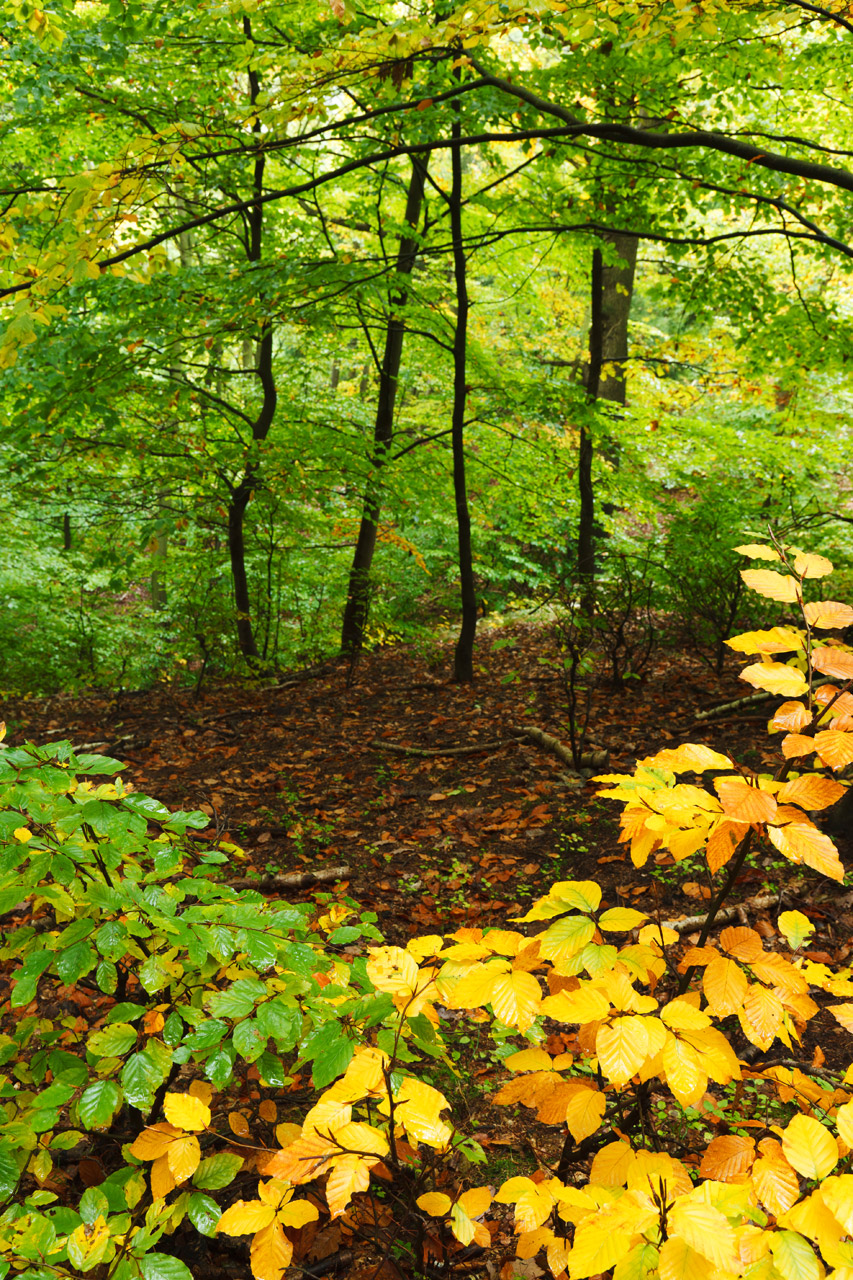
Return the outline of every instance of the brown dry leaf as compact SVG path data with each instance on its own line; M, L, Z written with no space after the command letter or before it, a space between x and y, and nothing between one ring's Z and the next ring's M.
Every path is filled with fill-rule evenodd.
M276 1124L278 1114L276 1104L271 1100L265 1100L260 1103L259 1109L259 1115L266 1123Z
M234 1111L229 1114L228 1118L229 1126L234 1134L240 1137L247 1137L250 1132L249 1122L245 1116L238 1112Z

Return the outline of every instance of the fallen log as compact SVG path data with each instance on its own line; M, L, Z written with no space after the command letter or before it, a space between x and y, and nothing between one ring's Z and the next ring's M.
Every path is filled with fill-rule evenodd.
M572 769L576 769L571 749L554 736L534 727L524 727L510 726L509 731L516 739L525 739L550 751ZM580 756L579 767L592 769L605 768L609 762L609 752L605 750L584 752Z
M410 747L397 743L375 739L368 744L372 747L407 756L424 757L432 758L436 757L470 755L499 750L510 745L509 741L491 741L474 745L439 748L426 748Z
M263 878L243 877L227 881L231 887L237 889L256 889L262 892L274 892L307 887L316 883L323 883L344 879L350 875L352 869L347 865L328 868L321 868L315 871L297 872Z
M715 923L724 922L738 918L743 919L749 910L762 910L780 903L782 896L777 892L758 895L739 904L721 909L715 917ZM672 929L680 933L686 932L703 926L707 917L707 912L683 918L679 920L662 922L663 927Z

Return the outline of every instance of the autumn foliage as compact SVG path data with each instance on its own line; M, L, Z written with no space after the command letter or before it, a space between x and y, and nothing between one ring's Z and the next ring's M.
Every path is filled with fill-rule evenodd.
M837 774L853 759L853 654L832 633L853 623L853 608L804 598L809 583L831 572L829 561L772 543L738 550L773 567L743 571L748 587L789 607L793 621L729 641L749 662L743 679L782 700L768 722L780 759L775 773L755 773L701 745L685 744L640 761L632 774L604 776L604 794L622 802L622 836L637 867L663 849L677 860L703 855L716 890L697 940L633 908L607 905L594 881L561 881L507 927L414 938L406 948L380 945L372 920L347 902L283 908L211 877L229 853L184 838L197 817L172 814L114 781L96 786L77 774L114 773L114 761L76 760L65 747L8 749L1 757L3 855L0 909L26 902L30 914L7 934L2 958L13 966L16 1030L0 1040L0 1054L10 1068L0 1125L0 1180L10 1204L0 1220L0 1267L33 1280L95 1271L116 1280L187 1280L191 1273L168 1242L186 1221L204 1235L247 1238L255 1280L279 1280L320 1224L373 1221L383 1257L414 1273L491 1245L496 1215L512 1214L518 1260L539 1258L557 1278L820 1280L853 1278L853 1067L834 1073L802 1051L803 1031L823 1005L847 1032L853 1027L853 975L802 954L813 927L803 912L783 910L771 941L747 924L712 927L749 853L769 845L791 863L842 881L838 852L813 817L845 793ZM491 1025L509 1076L492 1099L559 1132L563 1150L553 1167L493 1182L480 1144L456 1128L446 1096L423 1076L432 1065L450 1069L442 1027L460 1014ZM246 1067L267 1100L310 1072L315 1096L300 1121L273 1125L274 1142L254 1144L228 1092ZM115 1129L136 1131L106 1176L72 1204L58 1154ZM39 984L82 982L106 995L107 1012L92 1020L42 1016ZM705 1142L703 1116L726 1113L726 1130ZM697 1140L668 1138L676 1116ZM760 1096L765 1110L759 1120L746 1099Z

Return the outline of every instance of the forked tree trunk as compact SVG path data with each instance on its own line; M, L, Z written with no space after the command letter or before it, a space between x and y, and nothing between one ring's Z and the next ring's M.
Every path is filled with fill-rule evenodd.
M453 252L456 299L456 313L453 348L454 384L452 419L453 482L457 521L461 603L461 625L454 656L454 681L467 684L473 681L473 653L477 619L477 607L472 555L470 511L468 506L464 448L464 433L467 392L466 375L469 298L467 284L467 265L463 240L462 213L462 170L461 145L451 148L451 188L449 206ZM461 138L461 124L457 118L452 127L452 138Z
M342 624L341 647L343 652L352 655L360 651L363 645L370 601L370 573L376 545L382 498L383 472L393 440L395 407L402 357L405 323L401 313L407 301L407 287L398 287L391 293L383 356L379 374L379 387L372 445L371 470L363 497L362 514L349 577L347 597ZM416 228L422 207L427 161L413 159L404 220L411 229ZM404 236L400 241L396 263L397 278L411 275L419 246L415 236Z

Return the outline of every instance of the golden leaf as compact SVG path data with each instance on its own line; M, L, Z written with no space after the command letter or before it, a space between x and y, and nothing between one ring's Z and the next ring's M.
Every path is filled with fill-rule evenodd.
M274 1101L267 1099L261 1102L258 1109L260 1118L267 1123L275 1124L278 1116L278 1110Z
M606 1099L603 1093L590 1089L581 1089L569 1100L565 1115L566 1123L575 1142L581 1142L600 1128L606 1108Z
M275 1208L258 1200L246 1201L238 1200L226 1210L218 1222L216 1230L229 1235L241 1235L254 1233L271 1224L275 1218Z
M593 1160L589 1177L590 1184L611 1187L625 1186L634 1154L629 1144L624 1141L615 1141L607 1144L597 1152Z
M493 953L514 957L529 944L530 940L518 931L497 929L490 929L484 934L483 943Z
M816 749L816 740L810 736L790 732L782 741L781 746L783 756L787 759L799 758L813 753Z
M853 1150L853 1103L847 1103L838 1108L836 1115L835 1120L838 1133L845 1145Z
M799 598L799 584L793 576L781 574L771 570L741 570L740 575L746 586L766 598L788 603L795 603Z
M450 1210L452 1202L448 1195L438 1192L431 1192L421 1195L416 1201L417 1206L432 1217L438 1217L446 1215Z
M807 810L821 810L835 803L845 794L846 788L833 779L814 774L806 774L787 782L778 793L778 801L785 804L794 803Z
M503 1065L513 1072L546 1071L552 1068L553 1061L550 1055L540 1048L532 1047L512 1054L504 1060Z
M707 1091L708 1077L699 1055L693 1046L673 1035L669 1035L663 1047L661 1058L668 1086L682 1106L694 1106Z
M831 839L819 830L801 814L801 821L790 821L782 826L768 826L767 834L772 843L795 864L804 863L831 879L842 882L844 878L844 869L839 859L837 848Z
M201 1155L199 1141L194 1135L186 1134L176 1138L170 1146L167 1155L168 1164L177 1184L184 1182L194 1173L200 1163Z
M813 650L812 657L812 664L815 669L825 675L845 682L853 678L853 653L828 644Z
M326 1135L346 1124L352 1119L352 1104L347 1101L342 1101L333 1095L336 1091L334 1086L322 1095L319 1100L305 1115L302 1128L289 1142L282 1142L282 1148L288 1145L302 1135L307 1136L314 1132Z
M782 1025L784 1010L781 1000L775 992L757 984L753 984L749 987L742 1011L742 1028L749 1039L763 1052L771 1046Z
M660 1280L710 1280L715 1274L715 1270L709 1261L691 1248L682 1238L676 1237L665 1240L660 1249L657 1274Z
M750 823L760 823L771 821L775 815L777 806L775 798L768 792L751 785L743 778L735 777L714 778L714 785L725 813L735 820Z
M458 1202L468 1216L473 1219L479 1217L488 1210L494 1197L492 1189L488 1185L475 1188L471 1188L460 1196Z
M531 975L523 971L518 971L508 974L499 975L493 986L490 1001L494 1013L503 1023L524 1032L531 1026L536 1017L542 1001L541 989L537 980Z
M295 1184L306 1182L311 1180L329 1167L329 1157L340 1153L338 1147L326 1136L315 1133L309 1133L291 1144L285 1149L271 1153L270 1158L259 1166L266 1175L286 1180Z
M744 633L725 641L728 646L737 652L741 652L747 655L781 653L796 651L804 648L804 633L800 630L788 627L777 626L769 630L761 630Z
M755 1142L751 1137L733 1134L727 1134L713 1139L709 1144L703 1156L699 1170L701 1176L722 1182L742 1182L756 1159Z
M279 1280L291 1262L294 1247L286 1237L280 1224L274 1221L260 1229L252 1241L250 1256L252 1273L256 1280Z
M829 1007L829 1010L844 1029L853 1034L853 1004L849 1003L845 1003Z
M602 1274L614 1266L630 1251L633 1241L633 1236L625 1231L616 1230L604 1231L594 1221L600 1215L595 1215L589 1227L584 1222L576 1229L573 1247L569 1255L569 1274L572 1280L585 1280L589 1277Z
M676 998L661 1009L661 1019L671 1030L676 1031L686 1030L699 1031L703 1030L709 1026L711 1021L707 1013L698 1009L691 1001L683 998Z
M156 1200L164 1198L175 1188L177 1184L169 1162L168 1154L164 1154L153 1161L151 1169L151 1190L152 1198Z
M236 1111L231 1111L228 1116L228 1120L229 1126L234 1134L240 1137L245 1137L249 1135L250 1129L247 1118L241 1113Z
M686 1197L676 1202L667 1215L667 1234L683 1239L689 1246L719 1269L732 1270L736 1264L734 1232L723 1213L709 1204Z
M785 1160L762 1156L754 1164L752 1170L752 1181L759 1199L764 1206L777 1217L791 1207L798 1200L800 1192L798 1174Z
M351 1201L353 1195L367 1190L370 1178L370 1166L363 1157L355 1154L347 1154L338 1158L327 1179L325 1193L330 1216L334 1219L342 1215ZM287 1225L305 1225L301 1222L292 1223L284 1219L280 1212L279 1217ZM310 1205L315 1217L317 1216L314 1206ZM299 1204L308 1205L308 1201L300 1201Z
M853 624L853 608L846 604L833 601L822 601L820 602L809 602L804 605L804 615L810 626L822 629L843 629Z
M817 554L800 552L795 558L794 569L796 574L807 579L815 579L825 577L833 572L833 564L827 558Z
M781 558L778 552L771 546L764 544L744 544L734 548L735 552L742 554L750 558L778 562Z
M602 1071L612 1084L624 1084L636 1074L647 1058L649 1046L649 1034L642 1017L622 1017L600 1027L596 1036L595 1049Z
M368 976L373 984L378 990L395 995L411 995L416 987L419 970L417 962L412 954L398 947L369 948L369 959L366 966Z
M585 1087L578 1079L564 1082L558 1078L559 1082L550 1092L537 1091L535 1103L524 1099L526 1105L535 1105L537 1109L536 1119L541 1123L549 1125L561 1125L565 1123L569 1104L578 1093L585 1091Z
M757 959L763 952L763 945L761 937L755 930L745 926L731 926L724 929L720 936L720 943L723 949L738 960L748 963Z
M676 773L687 771L701 773L709 769L724 769L733 767L733 761L727 756L711 749L703 744L688 743L676 748L667 748L646 759L643 763L649 767L669 769Z
M790 1121L783 1134L782 1141L784 1155L790 1165L805 1178L820 1180L826 1177L838 1162L839 1154L836 1140L828 1130L814 1118L802 1114L796 1116Z
M628 932L639 926L648 919L648 915L633 908L621 907L616 907L608 910L599 917L598 924L600 929L613 932Z
M703 991L713 1014L719 1018L738 1012L742 1005L747 991L747 979L737 963L718 955L706 967L703 982Z
M814 743L822 762L834 770L838 770L853 762L853 733L830 729L822 731L815 735Z
M189 1094L199 1099L209 1107L214 1093L213 1087L208 1081L200 1080L195 1080L189 1084Z
M603 1020L610 1012L610 1002L605 994L599 989L590 985L584 985L580 989L572 991L563 990L554 995L545 997L541 1005L541 1013L558 1021L570 1024L579 1024Z
M770 732L786 730L794 734L811 722L812 716L802 701L787 701L778 708L767 726Z
M841 1226L845 1235L849 1236L853 1235L853 1174L828 1177L823 1181L819 1190L822 1199L829 1211Z
M207 1128L210 1123L211 1115L209 1106L199 1098L189 1094L166 1093L163 1106L164 1113L168 1122L180 1129L194 1131L199 1131Z
M406 1077L395 1094L395 1119L415 1141L422 1141L436 1148L445 1148L452 1136L452 1128L439 1118L442 1111L450 1109L449 1103L442 1093L422 1081ZM372 1141L381 1145L362 1149L385 1155L389 1149L386 1138L377 1130L371 1129ZM387 1099L380 1103L379 1109L382 1114L389 1115L390 1105ZM348 1125L347 1130L369 1130L367 1125ZM347 1141L346 1146L355 1147L355 1142Z
M740 678L757 688L779 696L792 697L804 694L808 691L808 684L802 672L796 668L785 664L772 662L760 662L749 665L741 671Z
M131 1153L139 1160L154 1160L165 1155L173 1141L181 1135L182 1131L169 1124L158 1124L153 1126L148 1126L139 1134L130 1148Z

